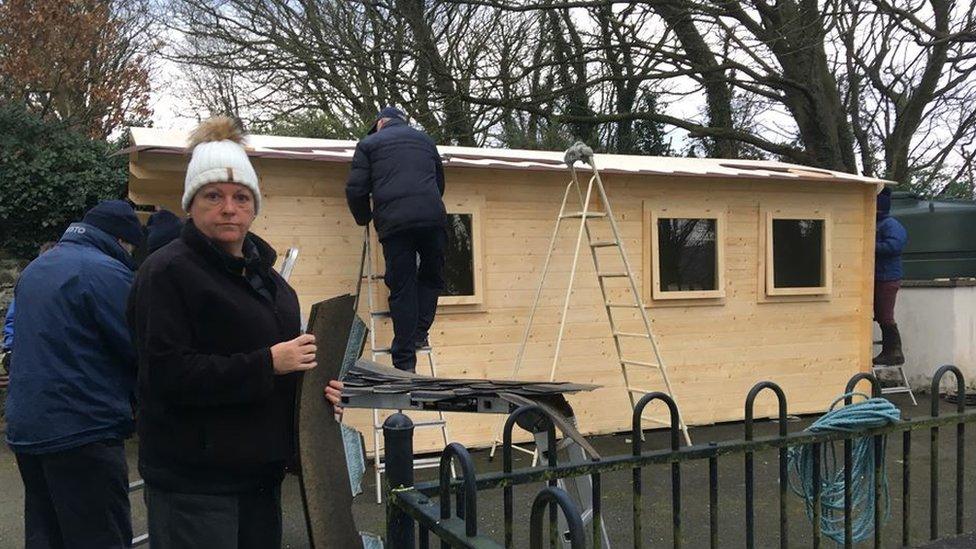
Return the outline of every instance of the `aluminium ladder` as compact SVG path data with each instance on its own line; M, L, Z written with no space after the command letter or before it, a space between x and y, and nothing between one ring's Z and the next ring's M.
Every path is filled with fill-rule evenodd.
M299 250L297 247L293 247L287 249L279 274L286 282L289 280L292 273L297 262Z
M893 394L908 393L913 404L917 406L918 404L907 378L903 370L903 365L888 365L872 364L872 372L879 381L879 384L882 377L880 374L884 372L896 372L900 380L893 385L881 388L881 395ZM873 346L881 346L882 341L873 341Z
M566 151L566 162L571 172L571 180L567 185L551 239L540 280L521 343L518 349L511 379L517 379L540 300L549 272L561 225L564 220L580 219L573 259L559 323L558 333L548 379L555 380L566 324L567 313L572 295L582 244L585 236L591 254L625 386L632 408L642 396L653 390L634 385L635 369L659 373L666 392L676 402L665 364L652 330L650 318L644 305L621 236L620 231L595 162L592 149L579 142ZM648 342L653 362L624 357L622 339L642 339ZM626 332L618 330L618 322L614 315L620 310L636 310L639 314L643 329L638 332ZM626 278L629 283L627 290L633 299L629 302L614 302L608 294L607 280L613 278ZM616 249L623 266L622 271L602 271L598 249ZM607 220L612 238L605 240L594 240L590 225L593 220ZM592 173L584 194L576 166L577 160L588 164ZM575 189L580 202L581 211L566 211L570 193ZM686 444L691 445L690 435L679 409L679 424ZM604 211L590 210L590 204L595 189ZM500 426L489 455L494 457L497 446L502 443ZM534 455L534 464L538 459L538 452L513 445L514 449ZM670 426L670 421L644 416L647 421Z
M374 295L374 286L378 280L384 280L384 275L375 273L373 269L373 261L370 231L367 225L365 232L359 286L365 281L369 320L369 342L372 361L376 362L381 357L392 356L390 347L381 346L377 341L377 319L391 318L390 310L377 310L378 297ZM383 425L378 408L373 410L373 429L374 471L376 502L381 504L382 498L381 476L385 469L381 444ZM446 447L450 441L447 422L443 411L437 411L436 419L414 422L414 429L431 428L439 428ZM417 349L417 354L426 356L431 377L437 377L437 372L432 345ZM414 469L435 468L439 467L440 455L434 457L414 459ZM357 309L360 293L357 289Z

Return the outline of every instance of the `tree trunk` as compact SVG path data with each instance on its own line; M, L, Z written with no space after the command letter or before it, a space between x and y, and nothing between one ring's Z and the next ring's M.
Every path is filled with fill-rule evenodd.
M675 33L680 42L689 63L698 73L705 90L709 127L733 129L732 102L733 95L725 70L720 70L714 55L694 23L691 10L687 3L664 0L654 0L652 7ZM738 144L735 140L715 137L709 139L708 156L720 158L738 158Z
M464 100L459 94L449 68L438 50L429 26L424 19L424 0L397 0L395 5L410 27L418 53L417 62L426 66L429 70L432 87L441 95L444 102L445 126L445 137L451 142L465 146L475 146L473 125ZM419 82L419 86L426 86L427 82Z

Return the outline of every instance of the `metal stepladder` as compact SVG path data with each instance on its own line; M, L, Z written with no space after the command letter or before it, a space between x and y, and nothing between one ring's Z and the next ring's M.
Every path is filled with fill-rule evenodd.
M374 293L376 281L383 280L384 275L375 273L373 267L373 257L370 231L368 225L365 231L359 282L357 288L357 296L361 293L362 282L366 281L366 293L369 321L369 342L371 358L375 363L382 357L392 357L390 346L380 346L377 341L377 319L391 318L390 310L378 310L377 305L378 297ZM381 444L383 428L380 410L373 409L373 433L374 471L376 502L381 504L382 498L381 476L385 469ZM436 415L436 419L414 422L414 429L429 428L440 428L445 447L450 441L447 422L443 411L431 412ZM426 356L431 378L437 376L437 371L433 347L429 345L417 350L417 354ZM440 456L414 459L414 469L439 468Z
M299 248L292 247L287 249L286 253L281 266L280 275L286 282L289 280L292 273L297 262Z
M558 333L548 379L555 380L567 317L584 237L588 244L612 335L617 356L629 400L633 409L641 396L652 391L632 384L636 379L633 368L660 374L665 390L676 402L665 364L652 330L651 323L626 253L620 231L595 162L592 149L579 142L566 151L565 161L571 171L571 180L567 185L550 242L542 274L521 342L518 349L511 379L517 379L519 374L532 327L549 271L563 220L580 219L570 274L559 323ZM622 339L642 339L648 342L653 362L637 360L624 356ZM642 329L640 332L625 332L618 329L619 322L615 316L619 310L637 310ZM630 302L613 302L608 292L607 280L613 278L626 278L629 283L625 291L630 294ZM601 271L601 258L598 250L615 248L623 267L622 271ZM607 220L611 238L607 240L595 240L590 225L596 219ZM577 160L588 164L592 173L584 192L580 183L576 164ZM567 211L570 193L575 189L580 202L580 211ZM692 443L679 406L679 423L686 445ZM604 211L590 210L590 204L595 189ZM500 442L501 424L489 453L492 458ZM513 445L513 449L534 455L533 466L538 461L538 452ZM645 416L646 421L669 426L671 421ZM610 258L603 257L604 263Z
M912 401L913 405L917 406L917 401L910 386L902 365L886 365L872 364L872 372L880 382L881 378L880 373L885 372L896 372L901 381L897 384L886 387L882 386L881 395L908 393ZM882 341L873 341L873 346L880 346Z

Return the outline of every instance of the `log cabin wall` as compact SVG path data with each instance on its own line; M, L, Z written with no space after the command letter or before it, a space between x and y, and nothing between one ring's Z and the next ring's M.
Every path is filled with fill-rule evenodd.
M841 181L778 181L686 176L604 175L604 181L658 338L678 401L689 425L742 419L742 398L756 381L771 379L785 388L792 414L822 412L841 391L849 376L870 366L875 185ZM447 210L475 212L480 294L475 303L441 305L431 335L440 376L504 379L511 374L569 172L447 167ZM299 258L291 279L307 316L312 302L355 290L363 233L347 210L344 194L348 163L256 158L252 160L261 180L263 206L252 228L282 254L287 247L299 247ZM590 256L584 244L556 379L602 385L602 389L571 398L581 431L588 434L622 431L630 428L630 408ZM722 215L723 298L653 300L650 289L650 223L654 215L706 213ZM767 219L771 214L824 216L829 226L829 294L810 296L767 296L764 283ZM568 219L563 226L522 369L524 379L547 378L579 222ZM178 213L187 156L143 152L130 156L130 196L136 203L161 205ZM490 445L498 426L497 417L449 413L451 437L471 447ZM367 410L349 410L346 420L362 431L371 450L372 418ZM438 429L419 430L415 443L418 453L442 448ZM625 355L651 360L647 341L626 342ZM610 279L611 294L626 299L626 279ZM773 397L760 397L756 415L774 413ZM649 371L645 381L633 380L632 385L659 390L658 377ZM640 331L639 318L634 310L620 331ZM386 343L392 335L388 325L381 324L377 336ZM427 361L420 355L417 371L423 371Z

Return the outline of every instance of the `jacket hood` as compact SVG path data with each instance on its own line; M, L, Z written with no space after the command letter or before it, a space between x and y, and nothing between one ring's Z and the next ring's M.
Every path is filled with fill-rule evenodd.
M59 241L59 243L71 243L95 249L121 262L129 269L134 271L136 266L133 257L118 243L117 239L97 227L81 222L70 224Z

